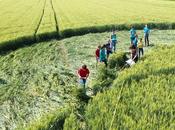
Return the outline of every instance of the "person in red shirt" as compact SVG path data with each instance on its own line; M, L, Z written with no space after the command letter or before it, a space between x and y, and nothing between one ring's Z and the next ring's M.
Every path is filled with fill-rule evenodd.
M85 87L86 81L89 76L90 72L86 65L83 65L82 68L81 67L78 71L78 75L81 83L82 81L83 84L85 89Z
M101 46L99 44L98 48L97 48L95 53L96 57L96 62L97 60L96 66L97 66L100 59L100 52Z

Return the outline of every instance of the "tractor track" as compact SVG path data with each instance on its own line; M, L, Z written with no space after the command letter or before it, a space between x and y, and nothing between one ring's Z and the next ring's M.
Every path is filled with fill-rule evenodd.
M38 30L39 30L41 23L42 22L45 11L46 4L46 0L44 2L44 6L43 7L41 16L38 24L35 30L34 35L34 36L36 40Z
M58 24L56 12L53 5L53 1L51 0L50 1L50 3L54 14L55 24L57 34L59 34L59 25Z

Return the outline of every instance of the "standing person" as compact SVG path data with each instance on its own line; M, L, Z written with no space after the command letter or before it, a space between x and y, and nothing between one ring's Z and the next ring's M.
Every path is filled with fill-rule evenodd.
M104 62L107 68L107 58L106 51L106 47L107 46L103 45L100 50L100 62Z
M112 51L114 51L115 53L116 50L117 38L116 32L114 30L111 35L112 47Z
M83 65L82 66L78 71L78 75L80 80L80 83L82 83L84 88L84 93L85 91L85 87L87 79L89 76L90 72L86 65L85 64Z
M134 39L132 43L133 43L136 48L137 48L138 42L138 35L136 34Z
M139 52L139 59L141 56L141 52L143 57L144 52L143 47L143 45L142 38L140 38L140 40L138 44Z
M144 34L145 46L149 46L149 38L150 30L146 24L143 30L144 32Z
M96 68L98 64L98 63L100 60L100 53L101 45L99 45L95 52L96 58Z
M108 59L110 54L112 54L112 45L111 40L108 40L108 43L106 45L107 55L107 59Z
M131 53L131 59L136 63L138 60L138 52L136 47L132 44L130 47Z
M132 26L130 30L130 38L132 44L134 40L136 35L136 31L133 26Z

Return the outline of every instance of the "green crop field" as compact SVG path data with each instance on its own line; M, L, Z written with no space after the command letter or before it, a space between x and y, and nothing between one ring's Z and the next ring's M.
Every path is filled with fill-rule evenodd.
M57 14L60 14L60 30L68 29L72 28L76 28L92 26L108 25L113 24L131 24L135 23L164 22L173 22L175 18L174 15L173 10L174 12L175 3L172 1L150 0L141 1L139 0L127 0L123 1L119 0L82 0L53 0L55 4L53 5L59 5L56 9Z
M26 0L0 0L0 130L58 130L62 129L67 130L99 130L134 129L163 129L161 130L175 129L175 104L174 100L175 96L174 89L175 80L174 76L175 70L174 46L175 40L175 4L175 0ZM122 69L128 55L130 43L129 32L130 27L134 26L137 30L139 38L143 37L143 28L146 23L151 28L150 41L151 46L144 48L146 55L132 68ZM98 45L102 45L109 41L111 30L116 30L118 39L117 52L109 57L109 64L106 69L102 64L96 67L95 51ZM82 64L86 64L90 70L90 76L87 83L87 91L93 93L90 101L82 92L82 88L78 83L77 70Z
M26 36L30 36L34 35L34 34L39 22L41 14L42 14L42 10L44 3L44 1L38 0L32 0L27 2L22 0L1 0L0 3L0 9L1 7L0 16L1 17L0 24L0 42L2 42Z
M2 54L0 57L0 121L0 128L8 128L13 129L22 124L27 127L27 123L31 122L35 119L38 119L47 114L58 110L62 108L65 108L76 105L78 100L74 94L74 89L78 88L77 87L77 82L76 71L83 63L87 64L91 71L91 75L88 84L89 87L93 86L91 85L96 76L96 73L94 52L96 48L99 44L105 44L109 37L109 33L105 33L90 34L83 36L79 36L66 39L59 41L53 40L55 41L41 43L14 51L4 56ZM164 31L153 31L151 37L151 44L157 45L158 44L165 43L170 44L174 42L175 40L174 36L175 32L174 30L166 30ZM123 50L128 51L129 41L129 31L122 31L117 33L120 41L118 46L118 50ZM49 119L42 125L47 125ZM139 35L142 31L138 31ZM38 120L37 123L41 123Z
M138 24L140 29L144 25L142 24L149 23L154 27L163 28L167 27L171 28L175 28L174 24L175 18L174 14L175 10L175 2L170 0L147 0L143 1L137 0L127 0L123 1L119 0L62 0L32 0L28 1L20 0L0 0L0 18L1 16L0 25L0 40L1 46L8 43L9 44L15 43L13 47L20 42L20 44L24 44L23 41L27 43L34 42L37 40L46 39L56 37L59 35L65 36L83 34L88 32L92 32L105 31L116 27L112 25L123 25L118 29L124 29L129 28L129 24ZM157 26L156 23L160 23ZM171 24L167 26L166 24Z
M113 83L112 89L102 94L98 94L89 104L86 109L85 114L86 129L93 130L99 130L104 129L109 130L124 129L130 129L134 130L139 129L144 129L170 130L175 129L175 75L175 65L173 61L175 61L175 46L164 46L166 45L156 48L150 53L141 61L136 65L131 68L118 73L117 77ZM71 115L68 122L66 126L67 129L76 129L81 128L78 122L77 117L73 115ZM70 122L73 124L71 126Z

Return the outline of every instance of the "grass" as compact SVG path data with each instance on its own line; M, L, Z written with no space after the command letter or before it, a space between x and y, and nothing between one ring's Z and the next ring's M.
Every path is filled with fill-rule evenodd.
M44 2L44 0L33 0L26 2L25 2L22 0L5 0L7 1L2 0L1 2L0 0L0 7L1 9L0 14L1 18L0 25L0 43L5 42L10 40L14 40L25 36L33 36L36 28L37 28L42 10Z
M144 23L148 23L169 22L173 22L174 20L174 16L172 12L174 8L175 3L171 1L153 0L149 1L129 0L122 1L118 0L114 0L110 1L104 0L98 1L100 0L90 0L86 1L76 0L73 1L69 0L63 1L65 0L53 0L54 4L56 8L57 14L60 14L60 17L59 22L60 30L64 30L66 29L86 27L107 25L116 24L127 24ZM165 15L162 14L167 14Z
M151 28L166 29L175 29L174 16L174 11L175 2L171 1L163 0L139 1L141 0L124 0L126 1L114 0L110 1L106 0L82 0L65 0L33 0L29 1L17 0L1 0L0 3L0 14L1 18L0 25L0 50L4 51L10 50L17 46L20 47L24 45L19 39L23 40L24 43L26 38L32 43L46 40L56 38L61 38L86 34L88 33L99 32L111 31L112 29L121 30L125 30L130 28L130 25L134 25L138 29L143 29L144 24L148 23ZM8 45L12 42L13 46Z
M88 105L85 109L84 120L82 123L74 124L81 121L76 116L67 118L72 124L65 125L65 129L100 129L106 129L110 130L123 129L174 129L175 127L174 103L175 91L174 85L175 81L174 75L175 73L175 64L171 61L175 60L174 56L175 46L173 45L162 45L164 46L159 46L151 50L151 52L147 54L134 66L123 71L117 73L114 81L112 85L112 89L103 93L98 93ZM83 126L80 124L84 124Z
M174 122L174 101L173 99L175 95L174 86L175 77L173 76L175 72L175 67L172 61L174 61L174 53L175 47L166 45L156 48L150 53L143 58L143 60L133 67L125 70L119 73L116 79L113 84L113 89L103 94L100 94L94 98L92 102L87 107L85 116L87 125L87 129L107 129L111 130L116 129L175 129Z
M50 113L47 115L45 115L39 119L39 123L38 120L36 120L32 121L32 123L28 125L25 129L26 130L33 130L35 129L40 130L38 129L46 130L50 129L55 130L59 130L63 129L63 127L66 117L68 117L69 114L70 116L71 111L69 107L69 106L66 108L59 109L55 111ZM19 129L24 130L23 126L22 128L16 128Z
M49 113L53 113L61 108L67 107L77 103L78 100L73 92L78 88L77 82L76 71L83 63L87 64L91 72L90 78L88 82L88 86L91 87L95 78L96 80L96 67L95 69L96 62L94 54L96 47L100 44L106 43L109 37L109 32L104 33L90 34L87 35L74 37L58 41L54 40L49 42L44 42L33 45L29 47L22 48L0 56L0 115L1 113L0 129L9 128L14 129L19 125L23 127L29 124L27 123L38 119L37 123L42 124L39 119L45 115L49 115ZM156 31L152 32L151 37L151 44L165 43L169 44L173 43L174 39L174 35L175 31L171 30L164 31ZM127 51L129 43L129 31L122 31L117 33L120 41L118 47L119 50ZM46 120L47 124L51 120Z

